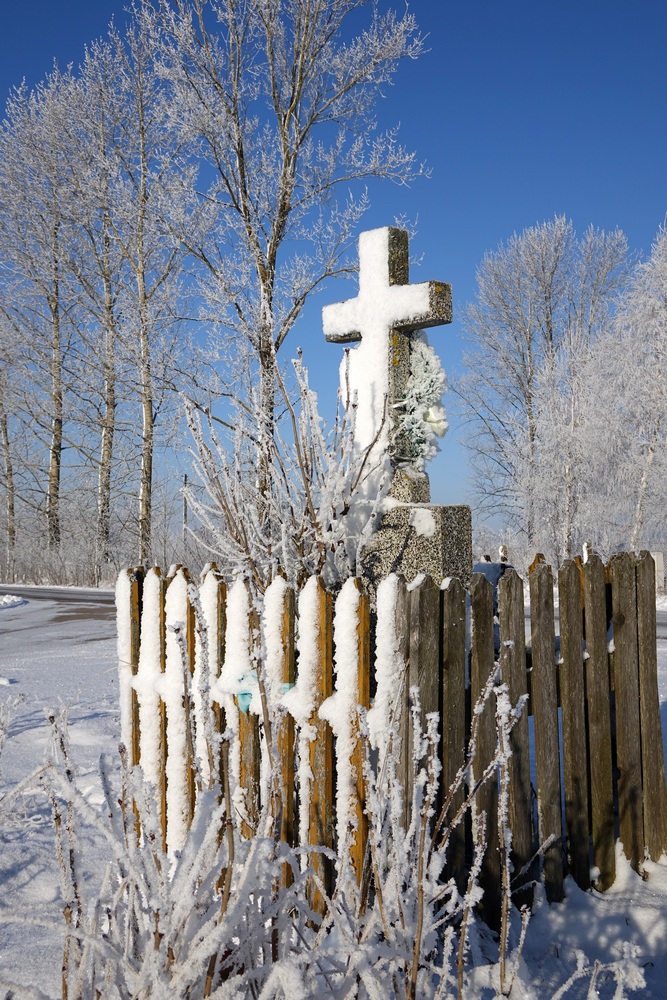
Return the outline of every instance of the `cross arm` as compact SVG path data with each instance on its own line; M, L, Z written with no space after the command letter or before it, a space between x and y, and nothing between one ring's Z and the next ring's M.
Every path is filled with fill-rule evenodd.
M399 323L397 326L402 332L411 333L421 329L452 323L452 288L450 284L436 281L430 281L420 285L412 286L417 289L428 285L428 308L420 314L410 317L409 321Z
M342 343L360 341L362 337L359 327L359 318L358 299L354 298L335 304L323 307L322 316L324 334L327 341Z

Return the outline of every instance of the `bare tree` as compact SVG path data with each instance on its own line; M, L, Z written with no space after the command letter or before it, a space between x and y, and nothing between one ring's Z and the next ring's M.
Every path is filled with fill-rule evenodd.
M667 461L667 232L664 227L659 230L648 259L636 265L630 283L621 300L612 329L596 344L591 392L596 401L594 424L598 440L606 445L598 450L605 467L594 466L595 480L599 485L598 508L604 512L613 543L636 550L664 535L666 522L665 516Z
M173 390L181 389L194 373L192 357L188 357L189 345L182 332L183 297L179 279L184 249L173 224L173 216L179 213L178 206L192 182L195 168L181 155L179 141L169 121L169 97L155 66L155 39L151 37L146 17L138 14L123 38L112 31L109 36L115 64L115 84L124 115L114 141L113 154L119 169L115 211L110 218L110 227L133 283L124 301L123 341L126 355L133 360L136 376L134 380L142 415L142 426L138 521L139 561L147 565L151 560L151 521L157 415L168 399L176 400Z
M155 10L147 1L141 8L158 41L160 71L171 87L171 125L202 161L201 189L184 202L179 234L199 265L203 307L202 318L215 327L227 350L226 390L237 395L239 368L251 371L258 384L256 438L259 491L256 496L266 519L276 426L277 355L310 293L328 276L349 270L345 257L368 201L365 188L351 194L352 184L382 177L403 185L421 171L413 156L398 144L395 131L381 132L375 122L375 106L402 59L418 57L423 48L412 14L381 13L370 0L192 0L164 1ZM356 18L366 7L370 14L368 28L355 34ZM344 185L344 201L336 201L336 190Z
M481 509L488 514L501 514L511 526L525 531L530 547L554 517L553 504L557 500L560 535L555 548L563 556L572 552L582 470L578 447L581 407L581 370L592 342L611 325L614 298L628 274L627 242L619 229L609 233L589 228L580 240L564 216L551 221L525 230L485 256L477 272L477 300L466 309L464 324L471 347L464 359L465 374L453 384L469 428L467 443L476 477L475 484ZM545 497L553 507L548 515L541 500ZM549 490L540 489L548 481Z
M72 76L54 70L39 87L30 93L24 85L11 95L0 134L0 231L2 238L3 315L22 347L21 365L32 373L32 390L23 400L38 434L48 435L48 466L45 489L49 548L57 549L61 541L60 500L66 395L68 391L66 362L75 334L76 291L70 285L67 264L72 236L67 186L64 179L68 152L54 112L64 92L75 86Z

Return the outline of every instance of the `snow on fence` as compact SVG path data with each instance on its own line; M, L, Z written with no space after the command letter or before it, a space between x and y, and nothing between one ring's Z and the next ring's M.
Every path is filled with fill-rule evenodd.
M228 783L244 837L257 833L263 806L269 801L271 773L278 776L280 837L289 844L349 851L356 876L361 879L367 835L364 801L363 760L381 760L394 723L398 732L406 829L410 819L413 737L409 690L419 687L422 720L431 712L439 712L442 789L448 789L465 761L473 709L494 669L515 703L527 695L528 710L512 731L508 818L518 901L530 900L530 884L540 864L549 900L562 899L564 871L582 887L608 888L615 878L615 843L619 838L635 870L647 855L656 860L667 848L667 795L657 684L654 566L650 555L621 553L605 565L594 555L584 564L569 560L558 570L558 635L555 628L553 569L537 560L529 576L531 618L527 643L523 583L513 569L499 583L497 617L492 586L482 575L473 575L469 593L454 579L439 587L427 576L407 586L401 578L389 577L378 588L374 670L371 666L371 621L363 583L350 579L334 599L319 578L311 578L298 595L279 577L266 591L261 616L253 608L244 582L228 586L212 568L197 588L181 567L164 579L159 569L126 571L117 583L122 735L133 765L140 765L160 797L164 846L172 852L181 848L193 815L197 790L213 779ZM480 878L485 894L485 917L494 926L500 920L501 870L498 823L498 781L483 783L475 798L472 821L458 824L451 833L447 875L465 879L478 815L485 812L488 843ZM498 739L494 696L478 711L476 749L466 781L474 782L494 755ZM308 858L329 891L334 873L326 854L314 850ZM463 787L449 804L449 816L455 815L465 795ZM312 904L321 911L323 901L313 887Z

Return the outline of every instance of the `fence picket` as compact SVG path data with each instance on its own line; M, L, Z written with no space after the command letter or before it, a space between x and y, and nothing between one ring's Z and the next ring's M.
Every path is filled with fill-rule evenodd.
M166 759L167 841L170 852L181 849L194 813L195 793L195 769L191 722L190 678L194 666L190 658L194 640L190 635L194 628L193 610L188 599L188 579L184 570L180 569L169 578L165 599L165 640L166 652L164 701L166 706Z
M427 714L440 711L441 707L439 628L440 606L440 591L430 576L425 576L409 593L410 649L410 683L419 686L422 726L425 730L425 719Z
M166 704L162 696L159 696L159 732L160 752L162 764L158 795L159 795L160 823L163 850L167 852L167 776L166 761L168 752L167 733L167 711ZM166 592L169 581L161 576L160 583L159 645L160 649L160 671L163 676L166 670Z
M481 786L473 803L473 839L477 843L477 830L483 814L485 818L487 849L484 856L480 876L480 884L484 892L481 908L484 919L493 930L500 930L500 908L501 878L498 827L498 781L495 773ZM481 574L473 574L470 587L471 609L471 706L476 705L492 673L496 672L494 651L493 604L493 589L491 583ZM496 710L495 695L491 694L479 716L475 755L472 762L473 781L478 782L495 755L497 739L495 715Z
M611 886L615 878L615 859L612 768L609 670L607 648L606 588L604 567L598 556L592 554L584 566L584 586L586 653L586 693L588 708L591 811L594 863L599 873L595 884L600 892Z
M459 771L465 763L466 743L469 730L469 707L467 703L466 678L466 592L459 580L453 579L442 593L442 646L442 734L441 741L442 763L442 786L445 793L453 784ZM447 877L455 877L462 888L465 881L466 827L465 818L451 831L447 856ZM466 791L464 784L453 797L445 820L450 823L464 802Z
M130 661L132 676L136 677L139 666L141 630L141 612L144 572L142 567L137 567L133 570L128 571L130 586L131 655ZM136 691L132 688L132 721L131 766L139 765L141 755L139 702Z
M539 841L541 845L554 836L556 841L544 850L544 876L548 902L560 901L564 898L563 883L562 829L557 680L553 599L553 576L551 567L545 564L537 564L529 576L531 617L532 672L531 691L531 707L534 718L536 757L536 773Z
M225 662L226 646L226 619L227 585L218 574L216 566L212 566L209 570L203 583L207 583L212 579L215 584L214 596L211 600L210 605L203 608L206 624L209 629L209 672L212 683L219 677ZM225 730L225 714L224 709L216 700L212 700L211 705L214 735L220 737ZM223 767L221 752L216 763L221 789L224 785Z
M326 591L321 578L317 578L318 629L317 636L317 661L315 683L315 702L310 724L316 736L310 743L310 763L312 778L309 801L309 845L333 849L334 843L334 826L333 819L334 805L333 774L334 770L333 733L328 723L318 717L318 708L333 692L332 603L332 595ZM309 862L322 882L328 894L332 891L333 871L331 862L318 851L312 851L309 857ZM325 911L326 903L318 889L312 884L309 890L309 898L312 909L321 915Z
M260 737L260 721L259 714L246 710L239 710L240 776L240 785L244 792L245 813L241 826L242 837L251 838L256 834L260 813L261 752ZM251 664L257 660L253 655L258 636L258 622L257 613L254 609L249 587L246 580L248 596L247 640L249 661ZM240 701L236 698L237 708Z
M633 554L625 552L613 556L609 563L612 587L612 598L614 629L614 680L616 723L616 756L617 760L620 838L624 846L626 856L634 869L638 870L643 857L643 798L641 778L641 748L639 706L639 676L635 560Z
M404 791L403 806L403 827L406 832L410 825L413 790L413 767L412 763L413 741L412 720L410 706L410 688L417 683L416 672L416 663L413 668L410 658L410 627L409 608L410 596L405 578L399 574L397 581L395 616L395 634L397 641L399 654L405 664L405 668L399 700L398 728L400 748L400 757L398 767L398 774L402 781Z
M295 845L295 729L294 720L290 713L281 710L277 722L276 745L279 758L278 767L280 786L280 803L281 807L280 828L281 840L291 846ZM295 665L295 595L292 588L285 587L282 597L281 634L282 641L281 662L279 670L282 684L286 690L293 686L296 678ZM292 868L287 862L283 867L281 879L282 884L285 888L292 883Z
M582 585L580 567L569 559L561 567L558 573L560 633L560 699L562 707L564 784L565 788L565 818L569 869L576 883L586 891L590 886L590 866L588 804L589 798L586 738L582 611Z
M636 566L639 659L639 674L642 759L642 777L644 793L644 844L650 857L656 862L667 850L667 791L664 756L661 750L663 745L657 674L655 575L655 564L650 552L640 552Z
M521 872L529 863L533 853L532 810L528 716L528 710L524 711L514 727L510 739L512 754L509 760L510 785L509 791L508 823L512 833L512 861L515 874ZM512 706L516 706L519 701L527 692L524 603L522 582L514 570L509 568L499 582L500 654L501 678L507 685ZM531 875L528 870L521 875L516 874L513 884L522 890L514 895L519 904L532 902L532 890L524 884L530 880Z

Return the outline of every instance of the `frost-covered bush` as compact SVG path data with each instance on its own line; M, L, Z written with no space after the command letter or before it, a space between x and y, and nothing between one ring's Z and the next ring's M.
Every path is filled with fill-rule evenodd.
M439 450L437 439L444 436L448 427L442 400L446 387L446 377L439 357L429 342L426 334L422 331L411 338L410 365L410 374L404 398L396 407L394 438L402 443L407 443L408 454L398 456L407 459L421 471Z
M209 549L226 578L247 577L256 593L262 593L279 572L293 584L299 584L312 574L322 574L327 584L335 584L355 574L357 552L372 530L383 498L389 486L388 478L371 467L371 447L360 454L354 447L354 407L344 412L340 404L333 427L328 430L318 410L318 401L300 356L292 363L296 387L291 393L281 373L276 370L276 398L284 419L275 423L266 475L259 474L257 444L259 430L254 406L238 408L233 415L233 429L220 432L210 414L203 414L186 405L198 481L193 482L187 491L188 501L199 523L197 538ZM372 497L363 487L372 478Z
M512 707L506 690L491 677L473 718L479 719L484 701L496 698L498 736L496 754L451 818L448 808L469 779L477 739L473 722L468 757L439 810L438 716L429 716L422 730L417 692L413 699L413 787L408 830L404 828L404 792L398 772L398 732L393 724L385 735L379 760L369 751L363 768L370 836L359 886L344 845L336 859L338 876L333 892L328 895L302 848L283 845L277 834L242 838L229 782L200 789L193 821L181 851L169 855L163 848L159 813L150 787L138 769L129 769L123 752L121 772L109 761L102 761L103 815L79 791L64 729L53 719L59 758L39 779L51 801L56 826L65 929L62 996L70 1000L118 1000L128 998L247 998L303 1000L318 997L440 999L524 996L520 958L528 914L517 927L509 905L509 836L501 844L505 895L500 943L476 917L481 894L477 879L486 847L484 816L477 816L475 853L466 886L445 875L450 836L472 806L480 783L500 777L500 829L504 832L510 734L523 706ZM107 861L98 892L91 893L81 874L81 858L91 837L104 839ZM644 981L632 961L606 970L617 980L617 1000ZM308 904L314 882L325 902L323 918ZM269 801L257 828L274 830ZM580 964L570 982L601 971ZM226 763L227 736L220 747ZM555 996L566 996L566 985Z

